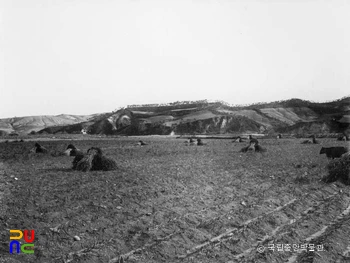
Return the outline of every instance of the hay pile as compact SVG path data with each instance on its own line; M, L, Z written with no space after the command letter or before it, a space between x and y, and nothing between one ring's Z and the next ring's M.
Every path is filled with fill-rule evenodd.
M330 161L328 165L327 166L328 171L328 175L323 178L323 181L328 183L333 182L339 180L345 184L350 186L350 154L349 152L342 155L341 158Z
M259 142L256 140L253 146L253 142L251 140L248 146L242 148L239 152L244 152L253 151L263 153L261 152L266 152L267 150L259 145Z
M249 135L249 141L250 143L254 143L254 144L258 143L258 140L257 139L252 137L252 135Z
M242 148L239 152L244 152L253 151L252 143L251 143L247 146Z
M77 166L80 161L85 157L84 154L79 155L75 156L75 157L72 163L73 165L72 169L77 170Z
M86 155L84 155L80 154L75 157L73 161L73 169L86 172L89 171L109 171L117 169L117 165L115 161L111 159L104 156L103 156L101 148L93 147L88 150L88 151Z
M255 152L266 152L267 150L259 145L260 144L256 143L255 144L254 146Z
M239 136L232 142L240 142L238 143L243 142L243 139Z
M344 133L339 137L336 139L339 141L349 141L349 136L345 133Z
M141 140L135 145L143 146L147 145L149 145Z
M31 152L38 153L48 153L48 150L44 147L39 144L40 143L35 143L35 146L32 150L31 148Z
M207 144L205 143L200 139L197 139L197 145L199 146L203 146Z
M63 154L67 156L74 156L83 155L83 152L79 149L74 146L75 145L69 144L66 149L66 150Z
M302 142L300 143L302 144L311 144L313 142L310 140L306 140Z

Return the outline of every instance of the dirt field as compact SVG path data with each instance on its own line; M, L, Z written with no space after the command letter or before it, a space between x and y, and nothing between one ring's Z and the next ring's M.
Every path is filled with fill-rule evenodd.
M327 157L319 154L321 146L346 146L346 142L339 142L334 139L319 139L319 145L302 145L300 139L260 139L260 145L267 149L266 153L238 152L247 143L233 143L229 140L205 140L206 146L186 146L183 139L157 137L142 137L149 145L140 147L135 145L139 138L119 138L99 140L53 141L48 140L39 142L53 153L63 152L69 143L85 151L93 146L101 147L105 155L117 161L119 167L116 171L102 172L80 172L71 169L73 157L29 153L35 142L0 143L0 262L122 262L121 255L125 262L192 262L203 263L226 262L350 262L350 187L340 183L324 184L320 180L326 173ZM35 229L35 254L9 254L9 229ZM75 235L81 240L74 240Z

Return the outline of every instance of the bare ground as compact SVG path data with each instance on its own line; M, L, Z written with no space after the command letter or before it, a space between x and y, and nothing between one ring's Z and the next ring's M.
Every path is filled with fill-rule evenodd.
M301 145L298 139L274 140L262 139L260 145L267 149L267 153L238 152L245 144L233 143L229 140L205 140L208 144L204 147L186 146L183 140L158 137L147 137L149 145L142 147L135 146L136 138L118 138L107 140L80 140L72 142L84 151L93 146L101 147L106 155L115 159L119 166L118 170L107 172L78 172L71 169L72 157L33 154L28 151L33 147L34 142L16 143L0 143L0 206L1 244L0 248L1 262L119 262L121 257L127 262L231 262L350 262L350 192L349 187L340 183L324 184L320 180L326 173L327 158L319 153L321 146L346 145L333 139L321 139L321 145ZM35 255L10 255L8 251L9 229L35 229ZM40 143L54 153L63 151L70 141L44 141ZM308 243L307 251L294 251L293 244L301 246ZM277 250L277 244L283 244L285 248ZM290 245L292 251L286 251L286 244ZM310 251L310 245L315 245L315 251ZM80 236L80 241L74 240L74 236ZM268 249L275 244L275 250ZM258 248L265 251L259 253Z

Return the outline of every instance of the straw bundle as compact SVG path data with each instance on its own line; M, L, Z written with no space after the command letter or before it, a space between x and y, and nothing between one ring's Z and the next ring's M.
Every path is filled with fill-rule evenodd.
M81 171L98 171L96 170L108 171L117 169L117 165L115 161L111 159L104 156L103 156L101 148L93 147L88 150L87 155L77 155L73 161L73 169L75 169Z

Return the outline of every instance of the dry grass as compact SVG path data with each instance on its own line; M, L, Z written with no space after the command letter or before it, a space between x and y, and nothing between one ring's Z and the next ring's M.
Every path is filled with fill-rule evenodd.
M8 254L8 229L35 229L35 255L17 255L16 259L22 262L111 262L123 255L125 262L201 262L206 263L234 261L235 255L244 255L244 262L281 262L291 256L290 252L274 252L256 253L255 246L259 241L281 243L301 243L346 208L350 201L347 196L350 192L344 184L324 184L320 180L327 172L326 167L327 157L319 155L320 145L301 145L299 139L261 140L261 144L268 150L263 155L255 152L240 153L241 144L232 144L230 140L206 140L207 147L185 147L183 140L154 138L149 137L150 144L146 147L134 147L139 138L75 141L75 145L84 151L94 146L101 148L105 154L118 161L118 171L92 171L85 173L71 169L72 157L29 154L32 143L26 142L19 144L3 143L0 148L0 159L4 163L3 174L0 170L1 185L6 187L7 193L1 197L3 211L0 215L0 238L5 242L0 250L5 262L14 256ZM323 241L327 246L340 243L322 254L330 262L347 246L346 242L337 242L340 233L348 233L345 225L339 225L339 232L327 233ZM39 143L50 151L61 151L65 149L66 141ZM322 146L343 146L342 142L320 138ZM187 251L196 251L188 256ZM79 236L80 240L74 240L74 236Z

